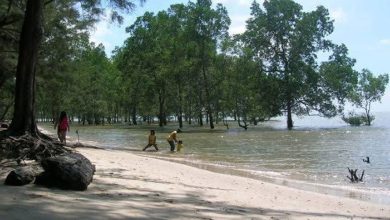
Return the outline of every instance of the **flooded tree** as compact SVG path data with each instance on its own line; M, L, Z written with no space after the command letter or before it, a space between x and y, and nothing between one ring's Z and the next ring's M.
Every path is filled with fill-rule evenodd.
M333 103L334 97L327 95L323 79L318 69L317 52L331 50L333 45L326 37L330 35L333 31L333 22L330 17L327 9L322 6L318 6L316 10L308 12L304 12L301 5L291 0L272 0L270 1L265 1L262 8L258 3L254 2L251 8L251 17L247 22L247 30L244 34L245 41L255 54L265 72L279 80L279 88L283 105L282 110L287 114L287 128L291 129L293 126L292 114L310 114L311 111L316 111L328 117L338 114Z
M354 106L358 107L363 109L365 113L365 121L366 125L371 125L373 118L371 114L371 109L372 103L380 101L384 94L388 83L389 82L389 78L388 74L379 75L375 77L372 72L367 69L363 69L359 74L359 81L357 87L351 95L350 99Z
M141 95L150 101L143 103L141 99L137 105L141 110L138 115L153 114L150 109L156 109L160 127L166 125L167 119L172 116L177 116L179 123L179 127L183 127L183 117L184 113L189 119L193 116L192 109L198 113L199 124L203 124L203 118L205 114L212 130L214 126L214 111L218 97L215 91L216 78L213 69L213 61L217 54L218 42L227 36L227 32L230 21L225 8L219 3L214 10L210 1L199 0L195 3L190 2L186 5L182 4L175 4L168 9L155 14L147 12L126 29L130 36L114 57L115 62L122 73L124 79L128 82L124 87L129 87L129 91L137 97L130 95L132 101ZM183 106L189 103L186 114ZM132 83L138 80L137 86ZM135 106L134 102L129 104Z
M195 58L195 67L199 74L199 78L204 96L202 98L204 102L208 121L211 129L214 129L214 109L215 103L212 97L212 91L214 87L212 84L212 70L211 72L212 61L216 54L218 46L218 42L222 40L228 36L228 30L230 23L230 19L228 16L226 8L218 3L216 9L211 8L212 3L211 0L199 0L195 3L189 3L190 12L189 25L191 28L190 32L192 37L191 40L196 46L194 58Z

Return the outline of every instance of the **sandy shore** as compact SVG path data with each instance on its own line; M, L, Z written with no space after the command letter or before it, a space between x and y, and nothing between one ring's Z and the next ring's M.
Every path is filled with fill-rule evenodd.
M86 191L80 192L49 189L31 184L23 187L11 187L0 184L0 219L390 219L390 206L299 190L247 178L216 173L166 161L134 155L128 152L83 148L78 150L92 161L96 166L97 170L93 182ZM1 172L0 180L4 182L6 172Z

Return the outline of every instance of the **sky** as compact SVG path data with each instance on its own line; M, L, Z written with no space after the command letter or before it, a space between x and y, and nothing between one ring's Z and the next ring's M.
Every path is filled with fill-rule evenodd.
M302 6L304 11L314 11L318 5L322 5L329 10L330 15L334 22L334 31L329 37L333 42L339 44L344 43L349 50L349 56L356 59L355 70L361 71L364 67L377 75L386 73L390 74L390 0L374 0L370 1L362 0L294 0ZM155 12L168 9L171 4L176 4L180 3L187 4L189 0L147 0L144 4L137 7L132 14L126 16L123 25L111 24L104 19L96 25L94 30L91 35L91 40L96 43L101 43L105 46L106 52L109 57L113 49L117 46L122 46L124 41L129 35L125 32L125 28L133 23L138 16L142 16L147 11ZM250 16L250 6L254 0L213 0L213 4L221 3L226 7L232 22L229 30L230 34L235 34L245 32L246 21ZM371 109L375 112L379 112L390 111L390 86L388 84L385 95L382 99L382 103L374 103ZM257 0L261 4L264 0Z

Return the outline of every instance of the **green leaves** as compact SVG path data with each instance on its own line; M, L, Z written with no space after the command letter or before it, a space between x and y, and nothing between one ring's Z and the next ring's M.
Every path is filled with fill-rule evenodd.
M214 78L211 68L213 60L217 52L218 42L223 40L226 35L230 21L225 8L220 5L215 9L211 9L211 1L198 1L194 3L190 2L186 5L180 4L172 5L167 11L160 11L156 15L148 12L137 18L136 22L125 29L130 35L123 47L119 50L115 60L124 77L128 82L126 86L139 89L131 91L142 95L150 102L144 102L140 100L136 103L132 102L131 105L136 105L140 110L145 109L156 108L162 125L165 115L176 115L181 116L185 97L191 94L201 93L199 96L190 96L189 102L202 112L203 106L211 106L214 100L205 97L206 89L211 94L213 90ZM191 117L193 113L185 113ZM140 86L134 86L133 82ZM137 114L145 114L142 111Z
M255 123L283 113L287 113L287 128L293 127L291 114L305 115L315 113L328 117L341 113L347 100L369 112L371 103L380 100L388 83L388 74L376 76L366 69L359 73L353 69L356 60L349 57L347 48L344 44L336 45L326 38L333 32L333 22L330 18L328 10L322 6L308 12L302 10L302 6L291 0L268 0L261 6L254 0L251 9L251 17L247 22L247 32L230 39L228 32L230 21L226 8L220 3L213 7L210 0L200 0L186 4L175 4L166 10L155 13L147 12L126 28L129 36L122 47L116 48L112 61L105 55L103 45L89 44L89 29L104 13L109 12L113 21L121 23L123 14L134 9L136 1L116 0L105 1L97 0L66 0L52 2L45 6L44 34L37 73L39 111L41 115L56 115L60 110L67 109L85 122L100 123L105 119L122 117L137 124L137 118L152 119L157 116L162 127L170 116L177 116L182 127L182 118L186 118L189 123L195 119L201 126L205 118L213 129L213 122L230 116L238 119L246 128L249 121ZM12 77L15 71L17 43L20 26L19 16L23 16L24 5L19 1L8 1L0 4L0 89L7 88L0 98L2 106L8 105L12 92ZM329 59L319 64L317 56L322 52L331 53ZM4 106L0 110L0 115L7 110Z
M317 66L317 53L331 49L332 43L325 38L333 32L333 21L330 19L328 11L324 7L320 6L314 11L310 12L302 12L302 6L290 0L273 0L264 2L263 9L255 1L252 6L251 18L247 22L247 30L244 34L243 38L246 45L252 49L255 55L260 61L265 72L279 80L279 88L280 98L284 105L284 109L287 113L288 120L287 127L291 128L293 125L291 118L291 113L302 114L309 114L314 110L325 116L334 116L336 113L332 94L338 94L340 99L344 98L346 93L343 89L350 90L344 87L350 80L349 78L339 81L344 75L346 71L351 70L353 64L346 58L334 59L334 61L328 63L322 67L322 72L318 71ZM335 53L342 56L343 50ZM343 67L345 71L340 72Z
M368 125L371 125L371 121L374 119L372 115L370 115L372 103L380 101L385 92L386 87L389 81L389 78L388 74L378 75L376 78L368 69L364 69L359 73L359 80L357 86L350 96L349 99L355 107L361 108L365 111L366 121L365 123Z

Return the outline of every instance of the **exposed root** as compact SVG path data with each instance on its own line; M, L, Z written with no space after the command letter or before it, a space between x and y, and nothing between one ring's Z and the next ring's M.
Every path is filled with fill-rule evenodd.
M33 137L32 135L26 134L26 135L15 137L11 136L0 138L0 159L13 159L19 164L25 160L34 160L39 161L42 159L53 156L71 152L71 150L67 148L62 144L56 141L46 137L41 138L39 137Z

